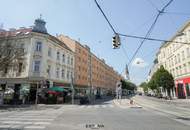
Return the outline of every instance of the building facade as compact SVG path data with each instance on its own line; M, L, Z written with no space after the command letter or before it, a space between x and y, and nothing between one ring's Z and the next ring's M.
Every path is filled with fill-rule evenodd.
M99 58L91 52L90 48L86 45L83 45L81 44L77 41L73 40L68 37L63 35L59 35L58 38L66 44L75 54L75 77L74 81L75 87L77 87L81 90L82 88L85 92L90 93L92 89L93 91L93 93L96 94L101 94L101 95L107 92L112 92L115 90L116 82L121 79L123 79L123 77L117 73L114 69L106 64L104 60Z
M190 22L188 22L181 28L175 36L170 39L170 41L175 41L173 42L167 42L163 44L160 48L158 54L157 52L158 66L159 66L163 65L165 69L166 69L173 75L175 82L175 88L176 96L179 98L189 98L190 96ZM177 42L182 42L180 43L175 43Z
M35 96L38 86L40 91L44 87L60 86L61 87L70 87L71 81L74 76L74 64L75 59L73 51L68 48L65 44L55 37L47 33L45 26L45 22L41 19L36 19L33 28L24 28L16 29L8 31L4 31L0 33L0 43L6 42L8 38L8 40L12 42L17 42L17 44L22 44L25 53L24 60L20 62L20 69L8 68L6 72L1 70L0 75L0 84L1 88L5 87L10 90L14 91L13 98L17 98L14 100L20 100L22 97L22 90L27 90L29 95L28 96L28 100L32 102L35 100Z

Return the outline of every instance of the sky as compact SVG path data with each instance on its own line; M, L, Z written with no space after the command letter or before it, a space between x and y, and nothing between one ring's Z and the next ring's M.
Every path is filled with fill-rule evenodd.
M42 18L47 22L46 25L48 32L53 35L59 34L63 34L69 37L89 46L92 52L96 54L100 58L105 59L106 63L113 67L115 70L123 75L127 64L142 40L123 37L121 37L121 45L120 49L112 49L112 38L114 34L110 28L95 4L94 0L0 0L0 24L3 24L4 29L24 27L28 27L33 25L35 19L40 17L42 13ZM118 33L141 36L145 36L157 13L157 9L161 9L169 0L97 0L113 26ZM155 27L151 33L151 37L156 38L169 40L190 18L190 0L174 0L170 6L165 10L168 12L177 12L175 13L165 13L161 15L157 22ZM151 41L146 41L129 67L130 79L133 83L139 84L144 81L145 81L152 66L155 55L162 43Z

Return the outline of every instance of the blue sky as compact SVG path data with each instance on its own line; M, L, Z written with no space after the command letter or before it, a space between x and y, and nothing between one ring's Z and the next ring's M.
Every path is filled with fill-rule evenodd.
M141 40L122 37L121 36L122 48L116 50L112 49L112 39L113 33L98 9L97 8L93 0L0 0L1 5L0 12L0 23L3 23L5 29L22 27L23 26L27 27L33 25L35 19L39 17L41 13L43 18L47 23L47 29L49 33L53 35L60 34L66 35L76 40L80 40L82 44L86 44L90 46L92 51L99 57L104 58L108 64L114 67L119 73L123 72L128 61L128 57L130 58L140 43ZM144 36L152 23L157 12L155 8L162 8L169 0L97 0L117 32L135 35ZM155 57L155 54L161 44L160 42L146 41L137 55L136 60L144 61L144 66L140 66L130 65L130 76L132 81L138 84L146 79ZM185 15L163 14L158 21L151 35L153 37L163 39L170 39L182 25L190 19L190 15ZM175 12L190 13L190 7L189 9L190 1L188 0L174 0L174 2L168 7L166 11L171 12ZM150 4L151 1L154 5ZM123 52L126 51L127 55Z

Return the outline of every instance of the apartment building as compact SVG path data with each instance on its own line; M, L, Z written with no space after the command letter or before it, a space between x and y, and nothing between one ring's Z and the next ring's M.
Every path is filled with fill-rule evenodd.
M70 87L71 81L74 76L74 64L75 59L73 51L68 48L66 44L65 44L55 37L49 34L48 33L45 26L45 21L40 18L35 20L35 24L32 28L28 28L12 29L8 31L2 31L0 34L0 43L6 42L8 40L12 42L17 42L18 44L22 44L25 53L24 57L25 60L21 62L23 64L19 64L21 69L18 70L13 68L8 68L7 72L3 71L0 72L0 87L6 87L6 89L12 89L17 96L18 100L23 96L20 94L23 89L29 91L29 100L34 101L35 99L35 94L38 85L39 88L46 87L58 86L63 87Z
M177 33L176 35L172 37L169 41L175 41L173 42L167 42L163 44L160 48L158 54L157 52L158 66L163 65L165 69L167 69L173 76L175 80L175 88L176 96L179 98L189 98L190 96L190 22L187 22ZM177 42L183 42L181 43L175 43Z
M66 44L71 50L75 52L75 80L74 78L75 87L79 89L78 91L84 90L82 91L86 93L92 92L91 91L92 89L95 94L102 94L106 92L111 91L113 92L115 90L116 82L121 79L123 78L123 77L113 70L113 68L107 65L104 60L99 58L91 52L90 48L86 45L83 45L78 42L79 41L72 40L72 39L68 37L63 35L59 35L58 38Z

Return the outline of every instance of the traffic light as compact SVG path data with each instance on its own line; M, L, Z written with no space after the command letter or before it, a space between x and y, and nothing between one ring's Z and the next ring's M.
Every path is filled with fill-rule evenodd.
M117 34L113 37L112 38L113 49L114 49L118 48L121 44L120 43L120 39L118 34Z

